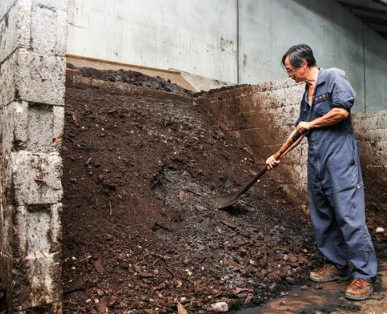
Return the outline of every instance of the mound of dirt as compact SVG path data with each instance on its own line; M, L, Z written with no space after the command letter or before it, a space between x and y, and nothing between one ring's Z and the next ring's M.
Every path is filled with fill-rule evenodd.
M147 87L140 87L141 95L127 92L117 83L108 82L94 86L74 81L72 77L68 77L66 93L66 120L62 152L64 160L63 267L64 313L105 313L108 307L109 313L176 313L178 304L193 313L210 313L214 303L225 302L233 309L260 304L286 290L289 285L303 282L311 268L323 262L321 256L316 252L309 219L290 203L280 185L270 179L270 172L235 206L226 211L217 210L214 201L217 194L241 185L249 180L258 167L249 154L234 139L226 138L204 108L194 104L193 97L186 92L174 91L176 95L152 98ZM92 77L111 81L111 71L87 71Z
M169 80L165 80L159 77L152 77L145 75L140 72L135 71L113 70L107 70L103 71L97 70L93 68L82 67L80 68L70 64L68 64L67 67L77 71L79 75L86 77L90 77L101 80L115 82L119 82L139 86L147 87L152 89L181 94L186 95L192 95L192 92L185 89L173 83Z

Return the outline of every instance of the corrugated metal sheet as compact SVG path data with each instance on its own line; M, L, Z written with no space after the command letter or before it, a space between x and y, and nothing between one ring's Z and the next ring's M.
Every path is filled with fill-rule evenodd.
M387 1L383 0L336 0L340 3L354 14L360 18L363 22L367 24L374 30L387 40Z

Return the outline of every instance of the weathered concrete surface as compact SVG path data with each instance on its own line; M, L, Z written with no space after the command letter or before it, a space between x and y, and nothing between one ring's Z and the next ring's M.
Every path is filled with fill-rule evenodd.
M15 237L14 263L21 263L21 267L16 268L18 272L13 273L14 282L13 293L15 302L13 307L19 310L21 310L46 304L54 303L61 300L61 258L60 249L61 229L60 214L62 207L60 203L55 205L18 206L15 213L17 218L15 225L17 233ZM28 285L19 285L24 281Z
M61 159L58 153L46 154L41 153L37 154L33 154L22 151L17 153L12 153L11 157L13 168L13 179L15 198L15 203L18 205L25 205L54 204L60 202L62 195L62 187L61 182L62 168Z
M64 119L64 108L61 106L55 106L42 104L30 103L23 101L14 102L3 108L0 117L0 125L3 138L2 154L5 156L11 153L14 144L20 150L35 151L39 151L43 153L48 153L58 151L61 141Z
M65 69L66 63L64 57L59 57L48 55L44 55L20 51L17 60L18 67L16 70L16 86L20 99L25 101L56 105L64 105L65 79Z
M6 58L10 57L17 48L29 48L30 44L31 34L29 26L31 18L31 6L24 6L21 2L11 1L15 3L7 9L3 17L0 21L0 63L2 63ZM3 5L10 1L2 1Z
M0 2L0 241L0 266L1 276L6 289L7 302L9 313L28 313L61 314L61 223L60 219L62 192L61 180L62 170L62 161L59 155L64 119L65 65L65 56L67 32L67 0L5 0Z
M0 19L0 64L17 49L22 48L32 52L51 54L57 56L64 56L67 48L66 43L67 14L66 7L66 1L62 1L24 0L16 1L4 0L1 5L6 5L5 10Z
M378 173L386 173L387 169L387 111L377 111L379 112L363 113L357 113L354 117L354 125L357 135L361 142L362 158L368 162L363 165L369 170ZM387 182L387 176L379 176L386 184Z
M66 63L64 57L58 57L50 55L42 55L39 53L32 53L26 50L18 49L8 58L2 63L0 70L0 87L2 91L0 94L0 102L5 105L15 100L21 100L30 102L59 105L64 105L64 99L65 69Z

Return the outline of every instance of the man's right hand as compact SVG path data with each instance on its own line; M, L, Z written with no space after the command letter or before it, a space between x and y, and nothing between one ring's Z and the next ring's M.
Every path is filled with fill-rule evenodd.
M266 161L267 169L269 169L270 170L279 165L280 161L279 159L278 161L274 159L274 155L270 156Z

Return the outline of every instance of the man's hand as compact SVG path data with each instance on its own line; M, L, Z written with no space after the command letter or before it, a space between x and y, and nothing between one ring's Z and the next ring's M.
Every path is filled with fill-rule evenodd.
M297 126L297 131L304 130L307 132L311 130L312 127L311 122L309 122L301 121Z
M269 169L270 170L279 165L280 161L279 159L278 161L274 159L274 155L270 156L266 161L267 169Z

